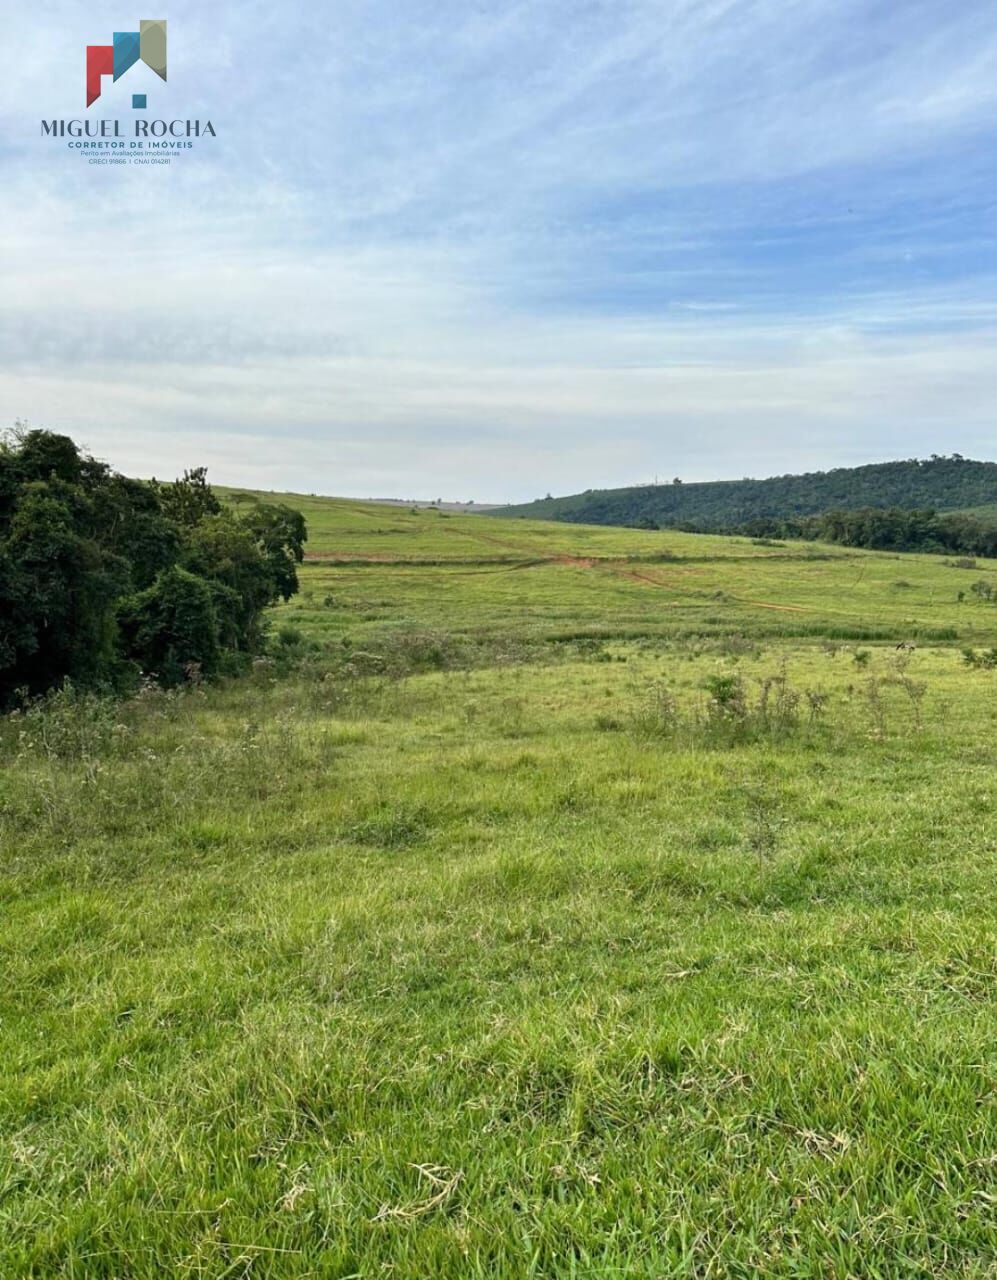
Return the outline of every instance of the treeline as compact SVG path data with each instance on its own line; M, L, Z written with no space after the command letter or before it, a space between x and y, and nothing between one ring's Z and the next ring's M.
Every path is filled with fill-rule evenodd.
M730 532L757 538L800 539L831 542L852 547L907 552L946 553L967 556L997 557L997 525L963 514L939 514L932 510L868 509L854 511L834 510L816 516L756 519L719 532Z
M817 515L836 510L890 509L951 511L997 503L997 463L974 461L955 454L949 457L939 456L765 479L692 483L674 482L612 490L591 490L564 498L549 498L492 511L489 515L561 520L584 523L644 527L681 527L703 532L730 529L756 519Z
M69 679L78 685L123 687L143 674L171 686L197 675L238 669L264 642L263 610L298 591L297 566L302 560L307 527L301 514L282 506L258 504L240 514L222 507L199 467L173 483L142 482L124 477L78 449L71 439L46 430L17 431L0 443L0 707L45 691Z

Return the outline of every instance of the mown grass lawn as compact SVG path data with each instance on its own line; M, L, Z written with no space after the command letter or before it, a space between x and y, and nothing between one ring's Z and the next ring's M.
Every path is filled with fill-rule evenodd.
M971 575L926 557L885 557L613 530L554 529L546 552L536 526L522 533L537 564L484 577L459 564L393 564L389 532L363 543L381 563L306 566L302 594L277 616L295 672L262 666L244 682L109 706L71 700L3 723L0 788L0 1275L15 1277L706 1277L994 1277L997 1211L994 827L997 672L968 668L959 648L993 641L997 608L956 600ZM753 709L766 679L801 696L786 722L749 732L710 720L709 680L739 676ZM317 542L364 537L338 507ZM894 645L917 634L913 656Z

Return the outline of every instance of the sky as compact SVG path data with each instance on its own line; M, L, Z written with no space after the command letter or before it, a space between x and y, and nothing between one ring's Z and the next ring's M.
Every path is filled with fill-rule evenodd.
M156 12L75 0L0 0L7 56L0 91L0 426L20 420L67 433L126 474L166 477L203 463L216 483L320 493L493 502L660 480L755 477L941 453L997 458L997 21L992 0L335 0L328 4L174 1ZM163 165L98 165L40 130L41 119L120 118L131 133L131 92L148 91L148 118L211 120L217 134ZM169 21L169 83L140 64L85 110L84 51L147 17Z

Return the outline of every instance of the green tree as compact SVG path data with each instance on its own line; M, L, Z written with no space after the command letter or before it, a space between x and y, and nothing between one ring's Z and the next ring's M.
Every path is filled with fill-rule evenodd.
M159 573L154 583L143 591L118 603L118 617L123 641L128 655L139 664L143 671L168 686L182 683L195 669L207 676L217 671L223 647L220 614L225 608L234 609L238 603L228 589L199 577L176 565Z
M286 601L298 591L297 565L302 563L307 535L306 523L302 514L283 505L260 504L243 517L243 522L256 539L257 546L267 564L276 594Z
M78 682L92 684L113 678L116 661L113 609L115 599L129 584L128 563L80 532L80 513L86 502L68 485L53 477L50 482L32 481L25 486L0 544L0 591L0 659L0 696L7 702L18 687L37 693L69 677Z
M199 467L184 472L183 478L162 486L157 480L152 482L158 493L160 507L164 515L176 525L185 529L193 528L206 517L219 514L223 508L207 482L207 468Z
M9 705L21 690L37 695L69 678L81 688L114 681L134 666L174 684L193 663L208 675L219 668L226 651L255 651L264 641L263 613L268 606L295 593L307 527L301 515L284 507L256 504L242 515L223 509L199 467L172 484L146 483L124 477L79 450L70 438L46 431L19 429L0 442L0 705Z

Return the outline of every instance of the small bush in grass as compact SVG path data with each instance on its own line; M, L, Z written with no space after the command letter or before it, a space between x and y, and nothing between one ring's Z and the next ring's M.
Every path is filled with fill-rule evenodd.
M748 707L744 679L739 673L710 675L706 682L706 688L710 696L707 705L707 717L711 724L716 725L742 722L748 715Z
M266 660L271 664L271 669L275 675L282 677L300 669L317 655L321 647L293 624L285 623L268 637ZM246 665L243 659L243 670L235 666L225 674L243 674Z
M745 678L738 672L720 672L709 677L705 683L706 700L687 709L681 708L671 690L664 684L654 684L645 692L631 718L631 726L639 735L669 738L691 743L699 742L709 745L732 745L745 742L771 740L794 734L822 720L831 696L818 689L799 690L791 686L784 667L758 681L757 692L753 695ZM805 705L810 711L805 723L800 712Z
M18 727L18 749L20 753L32 754L51 761L92 761L110 753L115 743L128 733L126 727L119 722L118 705L112 698L77 689L69 680L63 686L29 704L23 711L12 713L7 722Z
M971 648L962 649L962 656L966 665L975 669L989 670L997 669L997 647L993 647L988 650L977 651Z
M669 737L674 735L683 727L684 721L673 693L663 682L656 682L647 689L632 715L631 720L634 730L642 736L658 736Z
M757 860L759 873L764 871L766 863L771 861L778 852L782 829L787 823L781 815L777 797L758 787L749 785L744 788L749 818L747 835L749 847Z
M923 705L928 686L926 682L913 679L909 671L914 656L912 651L904 651L894 655L891 664L884 669L870 673L859 691L871 723L871 735L879 740L886 737L890 726L890 705L896 699L891 699L889 691L897 688L903 694L910 712L910 719L904 717L902 728L908 731L912 720L914 730L919 732L924 728Z
M745 656L756 658L760 657L762 652L757 642L738 632L718 637L715 650L724 656L735 658Z
M286 647L294 646L300 642L301 638L301 634L295 626L291 625L283 625L278 630L277 635L277 639L280 644Z
M891 683L901 689L907 698L911 710L915 728L919 731L923 728L922 706L927 687L926 682L913 680L909 672L912 656L910 652L901 652L896 655L893 662L893 670L888 678Z
M593 637L583 637L576 642L576 650L579 657L585 660L601 663L608 663L614 661L612 653L606 649L603 642Z
M789 684L784 665L777 674L763 678L756 711L757 715L768 725L777 730L794 728L798 722L800 705L802 700L801 694Z
M705 699L683 708L665 683L653 684L644 690L630 717L628 726L640 736L664 738L690 745L729 746L823 733L832 703L832 694L818 687L794 687L784 666L759 680L749 681L738 671L718 671L705 680ZM921 732L925 727L924 706L928 683L914 678L910 671L915 657L910 651L894 654L882 668L871 671L858 688L850 685L847 693L858 698L868 717L872 736L884 740L890 732ZM970 665L997 666L997 649L963 659Z

